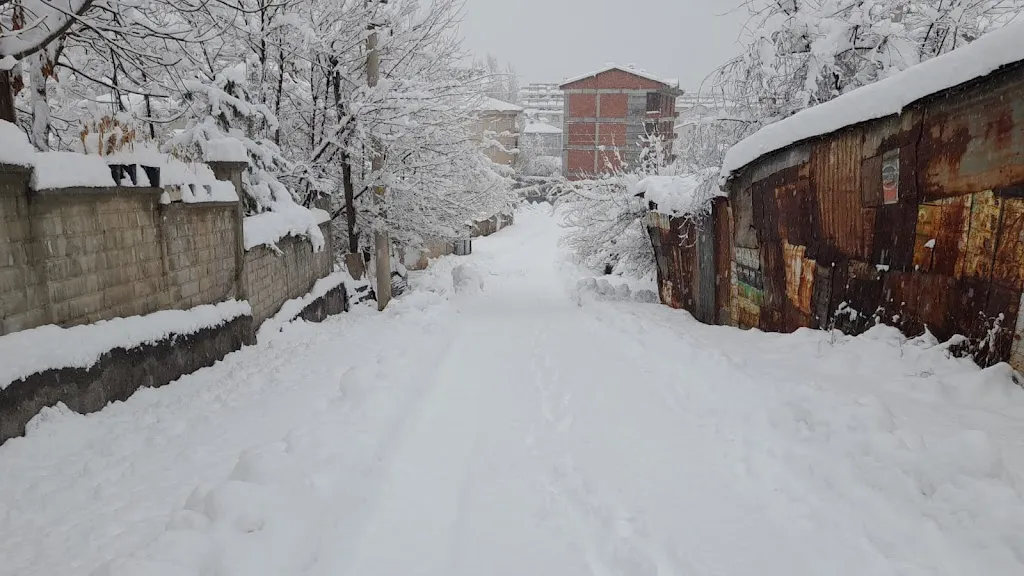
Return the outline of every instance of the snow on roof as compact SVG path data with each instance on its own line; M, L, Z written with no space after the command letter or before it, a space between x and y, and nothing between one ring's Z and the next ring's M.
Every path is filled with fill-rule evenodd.
M30 143L26 134L14 124L0 119L0 164L24 166L31 166L35 149Z
M560 134L564 131L554 126L543 122L531 122L526 124L523 133L543 134Z
M522 112L522 108L514 104L513 104L485 96L477 107L477 111L496 112Z
M624 66L611 63L599 70L589 73L564 80L560 86L561 87L614 70L620 70L652 81L661 83L673 87L678 87L679 83L678 79L671 79L660 77L644 70L635 67L631 65Z
M706 180L706 175L700 174L686 174L674 176L651 176L643 179L632 186L630 191L635 195L642 195L644 199L654 203L657 207L656 212L672 215L682 215L696 213L703 209L711 198L722 193L712 190L712 194L707 194L707 187L701 186Z
M785 119L767 126L733 146L727 153L724 160L720 180L723 185L732 174L764 155L780 150L798 142L831 133L848 126L901 113L903 108L923 98L989 74L1004 66L1024 60L1024 43L1020 40L1024 31L1024 22L1017 22L996 30L961 48L919 64L888 78L850 92L828 102L804 110Z

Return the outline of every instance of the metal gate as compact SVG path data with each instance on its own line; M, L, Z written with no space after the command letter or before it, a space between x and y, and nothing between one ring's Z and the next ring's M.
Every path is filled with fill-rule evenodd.
M714 219L710 215L697 222L697 264L695 272L695 309L695 317L701 322L709 324L716 324L716 299L715 224Z

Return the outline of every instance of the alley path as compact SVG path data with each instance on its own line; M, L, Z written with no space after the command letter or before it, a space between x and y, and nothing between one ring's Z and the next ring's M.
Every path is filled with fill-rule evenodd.
M0 448L0 574L18 574L407 576L552 575L753 575L1024 574L1024 396L1003 367L982 371L945 355L926 339L907 341L882 328L855 340L810 331L784 336L698 325L686 313L575 289L580 275L557 246L558 222L542 209L526 209L514 227L474 243L473 257L444 259L414 279L414 290L381 316L362 309L318 325L300 324L165 388L145 391L89 417L52 410L35 421L29 435ZM452 268L465 264L473 281L457 292L452 285Z

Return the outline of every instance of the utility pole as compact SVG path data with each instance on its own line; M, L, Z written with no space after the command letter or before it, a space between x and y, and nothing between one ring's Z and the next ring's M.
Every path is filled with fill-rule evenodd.
M383 311L391 299L390 241L387 232L380 227L375 233L375 249L378 311ZM371 20L369 27L370 34L367 39L367 84L372 88L377 86L380 72L380 57L378 47L378 26L376 22ZM380 140L374 137L373 144L372 168L379 178L384 165L384 151ZM386 209L384 197L386 190L383 185L379 185L374 188L379 211L383 214ZM378 4L386 4L386 0L378 0ZM374 0L366 0L368 5Z

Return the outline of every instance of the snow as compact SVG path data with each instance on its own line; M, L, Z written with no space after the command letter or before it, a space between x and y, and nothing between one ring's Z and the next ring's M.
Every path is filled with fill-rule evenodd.
M702 189L702 184L705 180L699 173L673 176L650 176L641 180L631 187L630 192L635 195L642 195L644 199L656 204L656 212L672 215L686 215L698 212L705 208L709 199Z
M0 119L0 164L24 166L32 166L35 150L29 141L27 135L15 125Z
M325 224L331 220L331 216L329 212L325 210L318 208L311 208L310 211L316 224Z
M578 82L610 71L617 70L625 72L656 82L664 84L670 87L678 87L679 83L677 79L664 78L638 68L632 65L620 65L609 62L606 66L598 70L564 80L560 86L561 89L570 84Z
M161 166L161 181L165 180L163 173L165 171L164 166L173 161L181 163L166 153L161 153L157 147L143 143L131 144L128 149L119 150L103 156L107 164L117 164L128 165L135 164L143 166ZM86 146L87 151L92 154L97 154L98 147L94 145Z
M907 106L925 97L989 74L1007 65L1024 60L1024 44L1019 40L1024 31L1024 21L1019 21L989 33L966 46L914 66L890 77L848 93L823 104L806 109L778 122L768 125L730 149L724 158L721 181L723 186L731 175L762 156L802 141L834 132L845 127L872 120L898 114Z
M59 406L34 419L27 436L0 445L0 556L4 572L24 576L79 574L150 576L159 574L302 575L702 574L786 576L961 575L1017 576L1024 571L1024 394L1006 364L984 370L949 355L932 337L909 339L884 326L856 338L805 329L789 336L702 325L684 312L618 298L576 299L577 282L593 275L577 269L557 246L564 229L540 208L518 211L515 226L475 242L472 256L441 258L410 279L412 289L379 314L364 307L317 324L294 322L219 363L160 389L146 389L93 415L78 416ZM468 264L485 282L484 290L455 291L453 269ZM618 294L620 281L605 278Z
M932 239L928 240L924 245L925 248L933 249L936 245L936 239L932 238Z
M34 169L30 185L35 190L55 189L77 187L111 187L115 185L110 169L103 157L96 155L88 155L72 152L52 151L33 154L32 161Z
M67 368L91 368L103 354L117 348L130 349L146 344L151 344L176 334L191 334L207 328L218 326L240 316L252 314L248 303L231 300L214 305L203 305L187 310L166 310L143 316L135 316L64 328L54 325L48 325L0 336L0 391L14 382L44 370Z
M209 162L211 161L234 162L248 162L248 154L244 143L235 138L226 137L224 138L217 138L208 140L203 143L204 153L204 159Z
M319 226L324 220L324 211L317 209L311 210L292 202L278 201L273 204L272 210L243 218L244 250L249 250L257 246L263 245L276 249L276 242L288 236L308 237L315 253L321 251L326 243Z
M523 132L527 134L560 134L564 131L554 126L543 122L530 122L526 124Z
M477 107L477 111L488 112L523 112L522 108L514 104L509 103L496 99L488 97L483 97Z
M343 284L352 287L356 282L347 271L338 271L316 281L309 293L303 296L286 301L277 313L262 324L257 334L258 341L265 341L273 334L281 331L286 324L294 320L307 306Z

